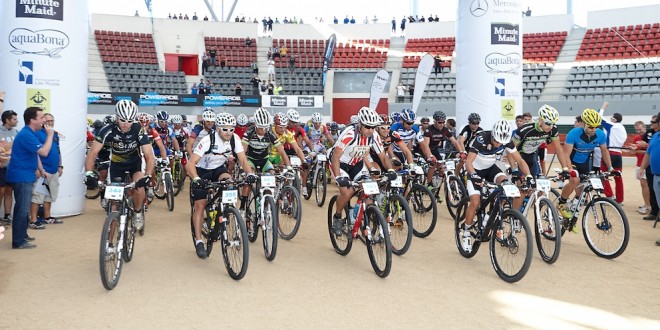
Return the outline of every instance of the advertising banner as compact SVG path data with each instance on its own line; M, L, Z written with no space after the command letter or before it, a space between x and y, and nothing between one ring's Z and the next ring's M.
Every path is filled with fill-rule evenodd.
M301 109L308 108L323 108L323 95L263 95L262 98L262 107L276 107L297 108Z
M89 92L87 99L88 104L94 104L115 105L119 100L128 99L133 101L140 106L150 107L185 106L195 106L216 107L220 106L229 107L261 107L261 101L260 96L224 96L220 94L197 95L189 94L168 94L146 93L128 93L106 92Z
M369 104L369 108L376 110L378 104L384 89L388 82L391 75L385 70L381 68L376 74L373 79L370 91Z
M417 110L430 75L433 69L434 64L434 60L433 56L429 54L425 54L421 59L418 65L415 77L415 90L413 96L412 105L412 109L415 114Z
M514 122L515 115L522 114L522 78L523 74L522 61L522 1L516 0L508 1L486 0L459 1L456 42L456 64L457 68L456 85L457 94L456 103L457 127L467 124L467 116L473 112L480 113L483 127L488 130L500 117Z
M87 90L89 13L87 0L51 0L45 1L23 0L5 0L0 2L0 73L0 89L6 92L4 109L17 111L19 120L19 131L24 126L23 113L27 107L37 106L52 114L55 120L55 129L60 135L60 147L64 170L60 182L58 198L52 205L53 216L62 216L82 213L84 208L84 186L82 181L85 153Z

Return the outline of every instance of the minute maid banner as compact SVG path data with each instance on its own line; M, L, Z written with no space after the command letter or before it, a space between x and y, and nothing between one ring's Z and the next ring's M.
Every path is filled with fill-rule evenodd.
M60 142L64 168L58 199L53 205L52 213L56 216L79 214L83 211L84 201L84 185L81 185L85 147L87 96L87 58L89 13L87 0L1 0L0 5L0 44L0 89L6 92L4 108L17 111L19 120L19 130L25 125L22 115L26 107L35 106L40 107L53 114L55 121L55 129L67 138Z
M501 118L513 121L518 114L522 114L522 78L523 74L522 63L522 0L459 0L458 11L456 45L456 65L457 69L456 86L457 94L456 111L458 128L466 124L468 115L473 112L479 113L482 119L482 127L489 130L495 122Z

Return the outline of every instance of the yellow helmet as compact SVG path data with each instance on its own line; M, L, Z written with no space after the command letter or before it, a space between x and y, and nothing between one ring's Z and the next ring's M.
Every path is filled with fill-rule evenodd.
M588 108L583 111L583 112L581 116L582 120L585 124L587 126L591 126L593 127L600 126L602 118L598 111Z
M93 123L93 121L91 117L87 117L87 122L88 126L89 126L91 127Z

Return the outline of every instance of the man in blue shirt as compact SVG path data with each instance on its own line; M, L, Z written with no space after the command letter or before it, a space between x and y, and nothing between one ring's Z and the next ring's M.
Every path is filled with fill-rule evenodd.
M61 138L56 131L53 135L53 140L51 149L46 157L40 156L40 161L41 165L39 169L41 175L44 179L43 183L47 188L47 194L40 193L44 190L37 189L37 185L42 181L38 180L35 184L31 199L30 220L30 228L36 228L32 226L41 226L37 221L37 216L39 205L43 205L43 222L50 224L60 224L62 221L51 216L51 210L52 202L56 201L59 189L59 178L62 174L63 169L59 143ZM40 142L45 143L48 135L45 128L34 132ZM54 127L54 118L51 113L44 114L45 120L45 124Z
M44 125L45 119L42 108L36 107L28 107L23 114L25 125L15 138L12 150L11 157L7 172L7 180L13 187L15 199L12 238L12 247L15 249L25 249L37 247L36 245L29 243L28 240L33 240L27 236L28 218L33 185L36 180L38 169L39 156L46 157L51 150L54 132L52 126L48 125ZM43 128L48 136L43 144L38 139L35 132ZM41 171L40 175L45 174Z
M638 172L638 176L641 176L641 173L644 173L646 168L650 166L651 171L653 184L653 188L655 192L656 200L660 206L660 134L657 132L650 138L648 146L640 167L640 171ZM655 244L660 246L660 238ZM652 179L647 177L647 181ZM658 118L660 118L660 113L658 114ZM658 220L656 217L656 224Z

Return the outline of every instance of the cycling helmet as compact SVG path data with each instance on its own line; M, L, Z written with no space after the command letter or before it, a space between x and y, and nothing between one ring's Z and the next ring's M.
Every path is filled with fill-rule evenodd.
M371 126L376 126L380 124L381 120L380 121L380 117L376 112L376 111L368 107L362 107L359 111L357 116L359 121L362 125Z
M339 125L335 122L331 122L330 125L330 129L331 131L335 131L339 130Z
M203 112L202 113L202 121L215 121L216 117L216 115L212 108L205 108Z
M275 114L274 118L274 122L276 125L285 126L288 124L288 116L282 112L279 112Z
M158 121L167 121L169 117L168 112L164 110L161 110L156 113L156 117Z
M104 119L103 123L107 125L115 122L115 120L116 122L115 115L107 115Z
M403 109L401 113L401 119L403 119L403 121L410 123L414 122L416 118L416 116L415 112L412 111L412 109Z
M420 121L421 123L425 123L426 121L426 123L430 122L430 119L427 117L421 117Z
M248 123L251 125L255 124L255 121L254 116L250 116L248 120Z
M185 115L180 115L183 122L187 122L187 116Z
M601 124L601 119L602 121L601 115L597 111L593 109L588 108L583 111L583 112L581 116L582 120L585 124L586 126L590 126L594 127L602 125Z
M272 125L272 118L270 114L267 110L262 108L258 108L255 112L254 116L255 124L257 127L262 128L266 128Z
M313 123L321 123L323 120L323 118L321 114L317 112L316 112L312 114L312 118L311 119Z
M243 126L244 126L248 125L249 121L247 116L245 114L241 114L237 117L237 121L238 125Z
M492 131L492 135L493 139L499 143L504 144L509 143L511 140L512 132L512 128L510 123L504 119L500 119L493 127Z
M294 109L289 109L287 112L287 116L289 121L296 123L300 122L300 116L298 112Z
M436 111L435 113L434 111L433 117L434 121L446 121L446 114L444 112L440 111Z
M104 125L104 123L103 122L99 120L95 120L92 125L92 128L96 131L100 130Z
M384 114L380 114L381 124L379 125L390 125L390 120L389 116L388 116Z
M352 115L349 122L350 124L354 124L358 123L358 116L356 115Z
M90 127L93 125L93 119L91 117L87 117L87 126Z
M121 120L128 121L133 121L136 119L138 112L138 107L133 101L124 99L117 102L115 106L115 110L117 118Z
M397 123L401 120L400 119L401 116L399 112L395 112L391 114L390 115L390 121L392 124Z
M477 113L470 113L468 117L468 122L480 122L481 120L480 115Z
M223 113L219 113L216 117L215 121L217 126L232 126L232 127L236 126L236 121L235 117L231 114L224 112Z
M140 113L137 117L138 121L144 126L149 124L151 120L150 116L146 113Z
M170 119L172 124L175 125L181 125L183 123L183 119L182 116L178 115L173 115Z
M538 113L540 118L547 123L551 123L553 124L557 122L559 118L559 115L557 110L553 107L549 105L545 104L540 108Z

